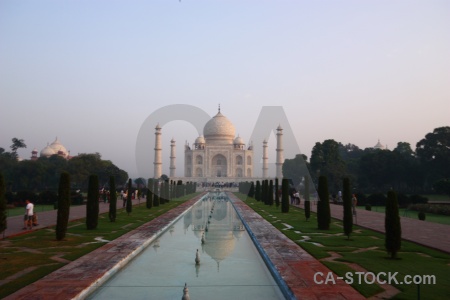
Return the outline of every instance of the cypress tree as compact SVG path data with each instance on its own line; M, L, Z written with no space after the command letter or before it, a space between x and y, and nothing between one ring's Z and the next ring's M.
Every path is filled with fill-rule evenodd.
M309 182L308 178L305 175L304 180L304 184L305 193L304 197L305 199L304 204L304 208L306 221L308 221L310 217L310 207L311 202L310 201Z
M387 251L390 255L392 259L396 258L397 254L401 247L401 226L399 214L398 201L396 192L390 190L387 195L386 207L385 214L385 246Z
M88 230L92 230L97 228L98 224L99 204L99 184L97 175L90 175L89 179L88 190L86 209L86 225Z
M176 185L177 190L176 194L178 199L184 195L184 189L183 185L182 180L178 180L177 183L177 187Z
M128 215L132 212L132 182L131 177L128 182L127 203L126 201L126 211Z
M109 185L110 193L109 212L109 216L110 222L115 222L117 213L117 198L115 182L115 178L114 176L110 176Z
M7 203L5 195L6 191L6 187L5 182L3 175L3 174L0 173L0 233L1 233L7 229Z
M255 194L255 187L254 182L251 182L250 187L248 194L249 197L254 198Z
M177 191L176 187L176 183L174 180L172 184L172 189L171 194L172 192L172 199L177 198L176 195L176 189Z
M330 213L328 185L327 181L327 177L323 176L319 176L318 191L319 200L317 206L317 211L318 229L324 230L328 230L330 226L331 217Z
M353 218L352 213L352 199L351 195L350 182L349 178L344 178L343 181L343 195L342 193L343 199L343 221L344 233L348 238L349 240L350 235L352 232Z
M165 181L165 187L164 185L165 191L165 195L166 199L165 199L167 203L170 201L170 185L168 180Z
M267 183L266 185L267 180L262 180L261 191L261 201L266 205L268 204L267 197Z
M255 196L255 200L260 201L261 199L261 185L259 179L256 183Z
M165 183L163 180L160 184L160 186L159 201L160 205L161 205L165 203Z
M273 180L270 180L269 184L268 195L268 202L271 207L274 203L274 195L273 184Z
M288 213L289 211L289 183L288 179L284 178L282 180L282 194L281 205L281 209L282 213Z
M147 187L146 202L146 208L151 209L153 205L153 191L152 193L153 185L153 181L150 177L150 179L148 179L148 185L147 183L148 189Z
M280 203L279 185L279 181L277 177L275 180L275 203L277 208L279 207Z
M154 180L153 185L153 205L154 207L158 207L160 203L159 204L158 187L158 180Z
M60 176L59 186L58 191L58 202L57 219L56 230L55 228L56 236L56 240L60 241L64 239L66 234L69 219L70 209L70 176L68 172L63 172Z

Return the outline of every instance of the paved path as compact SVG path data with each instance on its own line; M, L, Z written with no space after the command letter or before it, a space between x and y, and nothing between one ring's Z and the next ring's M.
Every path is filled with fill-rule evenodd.
M7 224L8 228L0 236L1 237L9 237L28 233L31 230L23 230L24 225L23 216L24 215L7 217ZM37 205L37 209L38 221L39 225L32 228L34 230L40 229L56 225L57 215L57 210L53 210L40 212ZM78 205L76 206L71 206L70 211L69 220L71 221L87 217L86 216L86 205ZM103 203L103 201L99 203L99 212L104 213L109 211L109 203ZM142 199L132 200L133 205L140 203L145 202L145 198L140 198ZM117 207L118 209L122 208L123 201L119 198L117 201Z
M400 217L401 219L402 238L422 245L449 253L450 253L450 225L439 224L406 217ZM356 219L354 223L360 226L383 233L385 232L385 223L384 213L369 211L358 207ZM330 204L331 216L334 218L341 220L343 219L343 205ZM311 206L311 211L316 211L317 206L314 202ZM303 203L302 201L301 207L303 207Z

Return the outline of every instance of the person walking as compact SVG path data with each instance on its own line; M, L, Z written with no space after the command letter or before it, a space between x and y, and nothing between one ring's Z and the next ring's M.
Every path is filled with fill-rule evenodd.
M356 216L356 209L357 203L357 199L355 194L353 194L352 197L352 211L354 216Z
M33 203L31 203L31 201L27 199L26 202L26 209L24 217L24 228L22 229L26 230L28 227L31 231L33 225L33 221L34 207Z

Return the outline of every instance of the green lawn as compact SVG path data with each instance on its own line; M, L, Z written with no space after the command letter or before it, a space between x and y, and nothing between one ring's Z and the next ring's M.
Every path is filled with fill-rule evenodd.
M25 213L25 207L16 207L14 208L8 208L7 211L7 216L9 217L13 216L24 215ZM38 215L40 211L41 212L51 210L55 209L53 205L46 205L40 204L34 206L34 210Z
M428 198L429 201L450 201L450 196L446 195L438 195L432 194L430 195L422 195L427 198Z
M4 285L0 285L0 299L39 279L66 264L57 262L50 257L57 255L64 259L72 261L92 251L105 244L105 242L99 242L94 239L99 236L106 240L113 240L155 218L184 202L198 195L192 194L147 210L144 200L140 205L133 206L132 214L128 215L124 209L118 209L116 223L109 222L108 213L100 214L98 228L94 230L86 230L85 220L83 219L69 223L66 239L58 242L55 238L54 228L37 230L27 234L10 238L0 241L0 258L1 264L0 281L16 274L26 268L36 267L36 269L16 278ZM33 251L26 251L27 247Z
M292 240L318 259L330 257L330 252L334 252L343 257L330 262L324 261L322 262L341 277L352 269L343 262L358 264L365 269L376 274L380 272L398 272L397 279L403 279L403 275L432 275L436 276L437 285L421 285L421 295L423 299L448 299L450 292L450 255L402 240L402 248L398 255L399 259L395 260L389 259L384 247L384 235L373 231L356 226L353 227L353 233L349 239L343 235L342 221L333 219L330 230L323 231L317 229L316 213L311 213L310 221L305 221L304 213L302 209L291 207L289 213L280 213L281 209L265 205L252 199L246 200L245 195L236 194L258 213ZM413 284L408 285L392 284L402 292L392 299L417 299L417 286ZM351 285L367 298L382 291L381 287L375 284L359 284L355 282ZM288 224L294 228L287 230L283 223ZM305 242L303 236L307 236L311 239Z
M431 222L443 224L448 225L450 225L450 216L436 214L430 213L426 213L426 217L425 222ZM402 217L406 217L416 219L418 219L418 211L410 210L406 209L402 208L404 209L399 209L399 215ZM383 213L385 212L385 206L372 206L372 211ZM365 209L362 206L358 208Z

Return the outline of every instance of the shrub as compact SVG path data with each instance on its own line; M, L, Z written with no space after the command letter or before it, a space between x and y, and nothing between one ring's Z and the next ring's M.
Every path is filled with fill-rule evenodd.
M425 212L421 211L418 213L418 216L419 220L420 220L424 221L426 217Z
M255 189L254 182L251 182L250 187L248 194L249 197L253 198L255 194Z
M391 256L391 258L396 258L397 253L401 247L401 228L397 198L397 194L393 191L389 191L386 203L385 218L385 246L387 251Z
M158 207L160 203L159 201L158 190L158 180L153 180L153 205L154 207ZM179 184L177 184L176 189L176 195L178 198Z
M280 192L279 185L279 181L277 177L275 180L275 203L277 208L279 207L280 203L280 195L279 190Z
M131 177L128 181L127 194L126 211L128 215L132 212L132 184Z
M6 208L7 204L5 195L6 187L4 179L3 174L0 174L0 233L7 229L7 212Z
M284 178L282 180L282 193L281 208L281 212L284 213L288 213L289 211L289 183L288 179Z
M323 176L319 176L318 191L319 200L317 204L317 211L318 229L324 230L328 230L330 225L331 219L330 207L329 200L329 195L327 177Z
M99 184L97 175L90 175L89 180L88 188L88 192L86 208L86 225L88 230L92 230L97 228L98 224L99 206Z
M304 197L305 199L304 204L304 208L306 221L308 221L310 217L310 204L309 185L309 181L307 177L305 175L304 180L305 183L304 188Z
M110 190L110 194L109 211L109 216L110 222L115 222L117 213L117 197L115 183L115 178L114 176L110 176L109 186Z
M372 209L371 205L367 203L365 206L365 208L367 211L371 211Z
M256 183L255 194L255 200L257 201L261 201L261 185L259 179Z
M63 172L60 177L58 192L58 201L57 222L55 231L56 233L56 240L60 241L64 239L66 234L69 219L70 209L70 176L68 172Z
M274 203L274 191L273 180L271 180L269 181L268 196L268 203L271 207Z
M153 191L152 193L153 185L153 179L149 178L148 181L147 187L148 185L146 196L146 208L151 209L153 206ZM173 184L172 185L173 187ZM173 196L173 193L172 194Z
M343 181L343 218L344 233L349 239L351 232L352 234L353 219L352 212L352 199L350 185L350 181L348 178L344 178Z

